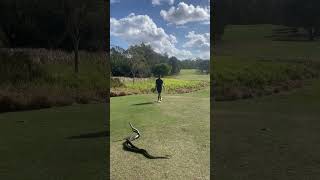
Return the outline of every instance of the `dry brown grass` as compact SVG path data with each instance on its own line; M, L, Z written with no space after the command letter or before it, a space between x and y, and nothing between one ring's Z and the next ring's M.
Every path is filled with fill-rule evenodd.
M14 87L5 87L7 88L2 87L0 91L0 112L15 111L36 109L47 108L55 106L62 106L71 105L74 103L84 104L98 102L103 102L106 96L106 91L100 90L102 91L84 90L66 89L62 89L58 87L32 87L21 89L17 89Z

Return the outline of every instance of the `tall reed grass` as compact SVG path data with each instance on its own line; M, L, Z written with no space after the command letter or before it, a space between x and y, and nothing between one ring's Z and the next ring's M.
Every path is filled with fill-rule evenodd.
M80 71L77 75L73 71L73 57L72 53L58 50L32 49L1 49L0 52L0 112L34 109L50 107L55 106L70 105L74 103L80 103L101 102L105 101L106 96L109 89L109 78L106 65L106 54L99 52L80 52Z

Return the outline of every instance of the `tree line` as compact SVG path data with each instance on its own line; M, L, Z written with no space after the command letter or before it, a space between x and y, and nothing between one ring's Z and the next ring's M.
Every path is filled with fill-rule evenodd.
M213 35L214 39L219 41L224 32L225 26L229 24L269 24L282 25L294 28L301 28L305 30L306 38L312 41L318 36L320 36L320 1L318 0L247 0L219 0L217 1L213 1L213 5L214 13L213 22L214 26L213 31Z
M181 61L174 56L170 57L166 54L161 54L154 51L151 46L143 43L142 44L136 45L131 46L126 50L120 47L116 46L110 48L111 73L113 77L114 76L137 77L141 78L161 75L162 76L171 75L175 75L179 73L181 69L198 69L203 72L209 72L209 60L203 60L199 59L195 60L187 60Z

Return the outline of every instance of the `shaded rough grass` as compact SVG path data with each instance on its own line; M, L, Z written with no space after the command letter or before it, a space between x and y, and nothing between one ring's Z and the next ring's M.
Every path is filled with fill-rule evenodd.
M70 105L74 103L79 103L84 104L92 102L104 102L108 91L109 91L109 78L106 66L106 60L104 55L100 53L89 53L81 52L80 57L80 72L77 74L74 73L74 67L69 53L58 51L38 50L35 49L31 50L17 50L9 51L9 56L14 63L7 63L6 66L9 70L5 71L1 71L1 73L5 73L12 78L7 81L1 81L0 84L0 112L26 110L44 108L55 106L59 106ZM37 74L29 78L22 78L24 73L23 67L25 67L24 58L28 59L27 70L32 66L31 70L35 68L43 73ZM22 76L13 76L16 72ZM61 60L64 56L67 56L65 60ZM38 55L41 60L36 60ZM49 57L46 57L46 52Z
M0 140L0 152L1 156L0 167L0 176L2 180L19 180L23 179L42 180L56 179L71 180L99 180L106 179L108 176L106 172L106 142L108 137L103 132L109 127L105 127L105 116L106 106L103 104L90 104L86 105L76 105L64 107L57 107L46 109L20 112L0 113L0 129L1 133Z
M216 102L214 111L211 111L214 122L215 140L214 161L215 167L215 179L227 179L231 180L246 179L257 179L261 180L278 179L286 180L311 179L320 179L320 160L319 128L320 84L319 80L313 80L306 83L304 87L294 90L289 94L280 94L258 98L228 102Z

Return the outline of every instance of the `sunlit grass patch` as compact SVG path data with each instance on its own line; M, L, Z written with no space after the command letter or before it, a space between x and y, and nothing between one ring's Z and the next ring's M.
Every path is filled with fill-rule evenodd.
M210 82L209 74L203 74L194 69L183 69L178 75L165 77L161 79L163 79L165 87L163 91L170 94L177 93L184 93L196 91L208 87ZM156 93L155 88L155 84L156 78L138 78L132 79L134 78L120 77L115 77L111 79L111 96L122 96L134 94L143 94Z
M183 80L179 79L163 78L165 88L164 90L169 93L173 93L179 90L180 89L197 89L202 87L206 85L207 83L202 81L196 80ZM137 83L127 82L125 84L126 88L136 90L138 90L142 92L153 92L155 87L155 79L148 79L148 80L136 82Z

